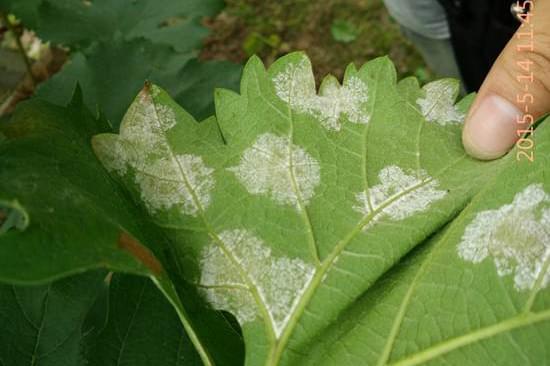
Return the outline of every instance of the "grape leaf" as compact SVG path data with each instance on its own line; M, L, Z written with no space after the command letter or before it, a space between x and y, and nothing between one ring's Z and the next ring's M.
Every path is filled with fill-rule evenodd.
M549 360L546 346L550 340L550 215L550 185L548 170L550 159L550 125L548 119L535 133L536 158L532 164L517 162L515 153L504 158L506 165L473 199L468 206L447 228L400 264L382 279L355 304L341 316L341 320L317 339L302 360L302 365L338 365L342 364L397 365L405 366L446 364L453 365L493 365L547 364Z
M36 99L19 106L10 123L1 126L4 139L0 143L0 214L14 212L24 219L23 224L6 227L0 235L0 281L15 284L32 284L48 282L66 276L97 268L103 268L150 277L176 310L189 336L207 364L217 363L227 365L239 365L240 339L224 317L205 308L203 303L193 297L187 298L188 291L178 278L178 271L171 271L172 265L167 259L174 256L164 237L111 179L94 155L89 142L92 134L108 130L107 124L90 116L78 93L68 108L57 107ZM218 338L205 337L210 331L215 331Z
M536 163L520 166L514 153L499 161L479 162L466 156L460 143L461 124L472 97L453 104L459 90L456 81L444 79L420 87L412 77L396 83L394 66L385 58L375 59L359 69L349 65L342 84L329 75L317 93L308 58L297 52L275 62L267 71L256 57L245 66L240 94L220 89L216 94L217 116L199 123L157 86L147 83L124 117L119 134L109 133L105 124L84 113L78 99L67 110L36 101L21 108L3 132L0 149L3 165L0 171L0 206L3 213L17 213L18 225L9 224L0 238L0 279L12 282L37 282L99 266L149 276L168 299L205 364L243 364L229 333L237 337L230 320L201 309L203 299L215 309L231 311L242 326L248 365L359 364L499 364L546 363L548 304L548 226L550 201L547 174L550 144L548 124L543 122L536 131ZM111 321L94 347L107 347L118 324L132 331L130 313ZM87 143L93 133L92 148L116 181L109 180L92 155ZM100 255L83 252L74 240L100 246ZM113 360L113 350L92 351L98 363ZM115 182L121 183L141 208L134 206ZM73 198L58 193L69 187L77 194ZM138 288L128 282L128 293L139 296ZM141 354L129 354L129 359L142 361ZM202 315L219 316L213 323ZM84 195L89 200L73 200Z
M212 92L215 87L233 88L237 83L241 67L228 62L198 62L190 53L175 53L170 47L154 44L146 40L125 41L119 38L107 43L100 43L80 52L75 52L62 70L37 89L37 96L58 105L64 105L69 98L77 82L85 92L86 105L93 110L100 109L108 118L113 125L117 125L133 99L142 86L144 80L150 80L167 88L179 103L199 119L208 117L213 110Z
M70 366L85 365L85 361L82 356L81 344L86 336L86 331L83 326L88 313L92 307L105 276L103 272L96 271L83 274L42 286L28 287L8 285L0 285L0 326L2 330L0 334L0 364L16 366L30 365L59 366Z
M139 366L144 365L202 365L200 358L184 331L174 310L149 279L137 276L114 274L110 283L109 299L108 322L103 330L88 342L86 352L88 365L106 366L110 365L129 364Z
M386 57L373 60L358 70L352 65L347 69L342 86L333 76L326 77L317 94L309 60L299 52L280 58L267 71L256 57L245 66L240 95L220 89L216 96L217 118L199 124L156 85L146 85L124 117L119 134L101 134L93 138L94 150L107 169L133 194L179 251L185 278L195 283L212 307L231 311L241 323L247 348L247 365L294 364L314 337L335 322L340 314L402 257L457 214L484 183L498 172L502 162L478 162L466 156L460 143L461 123L471 98L454 105L459 83L447 79L426 85L421 89L412 78L396 84L394 67Z
M143 252L142 260L137 259L132 253L129 246L123 246L123 238L132 237L141 242L145 241L144 220L139 218L132 204L124 198L124 192L117 188L95 159L88 142L90 135L108 129L83 109L78 94L69 108L53 107L41 101L33 101L17 111L12 121L1 128L7 140L0 145L2 168L0 172L0 208L16 210L25 219L23 224L7 230L0 237L0 280L12 283L33 283L47 281L95 267L102 266L134 273L149 274L161 267L149 250L138 243L135 248ZM100 197L111 197L107 201Z
M201 360L186 334L174 310L149 279L137 276L115 274L107 276L104 271L92 271L40 286L24 286L0 285L1 302L0 307L0 321L3 331L0 335L0 365L24 365L33 364L59 366L64 365L99 365L104 366L128 363L135 365L202 365Z

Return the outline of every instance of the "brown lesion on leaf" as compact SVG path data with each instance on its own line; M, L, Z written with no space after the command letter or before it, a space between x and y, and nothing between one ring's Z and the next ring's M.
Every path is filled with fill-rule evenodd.
M0 208L0 226L4 223L7 217L6 213L2 210Z
M142 103L146 103L151 101L152 83L148 80L146 80L143 87L139 93L138 95L139 95L140 100Z
M148 248L147 248L136 239L126 232L121 232L118 239L117 243L118 247L128 252L135 258L148 268L154 275L159 275L163 272L163 268L161 264Z

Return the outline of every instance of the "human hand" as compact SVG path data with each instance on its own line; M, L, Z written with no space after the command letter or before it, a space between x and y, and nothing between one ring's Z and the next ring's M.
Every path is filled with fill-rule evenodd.
M523 119L527 120L528 114L532 115L534 121L546 113L550 111L550 0L540 0L532 4L530 22L524 22L499 56L495 62L479 91L466 120L462 138L465 149L471 155L479 159L488 160L498 158L507 152L519 138L517 130L528 129L529 123L520 123ZM526 78L532 73L532 81Z

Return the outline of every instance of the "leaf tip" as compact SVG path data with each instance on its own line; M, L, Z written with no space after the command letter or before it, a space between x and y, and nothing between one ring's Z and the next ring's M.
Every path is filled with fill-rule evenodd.
M338 80L335 76L331 74L327 74L323 79L319 88L319 90L320 94L324 94L326 90L336 85L340 85Z
M397 72L395 66L390 57L386 55L375 58L362 65L358 72L370 74L371 77L375 78L379 78L386 79L389 83L395 84L397 80Z
M82 88L79 82L77 81L73 90L71 98L69 102L69 106L74 107L80 107L83 105L84 101L84 97L83 93Z
M351 77L356 75L358 71L356 65L353 63L349 63L346 68L344 72L344 78L343 76L344 81L348 80Z
M264 67L263 61L256 55L252 55L246 63L244 67L245 70L248 69L256 67Z

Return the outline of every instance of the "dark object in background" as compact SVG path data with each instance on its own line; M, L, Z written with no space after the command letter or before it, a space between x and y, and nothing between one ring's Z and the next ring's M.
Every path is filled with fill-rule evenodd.
M520 24L510 11L511 5L517 1L501 0L439 0L447 13L451 35L451 40L457 61L466 89L470 92L478 90L494 62Z

